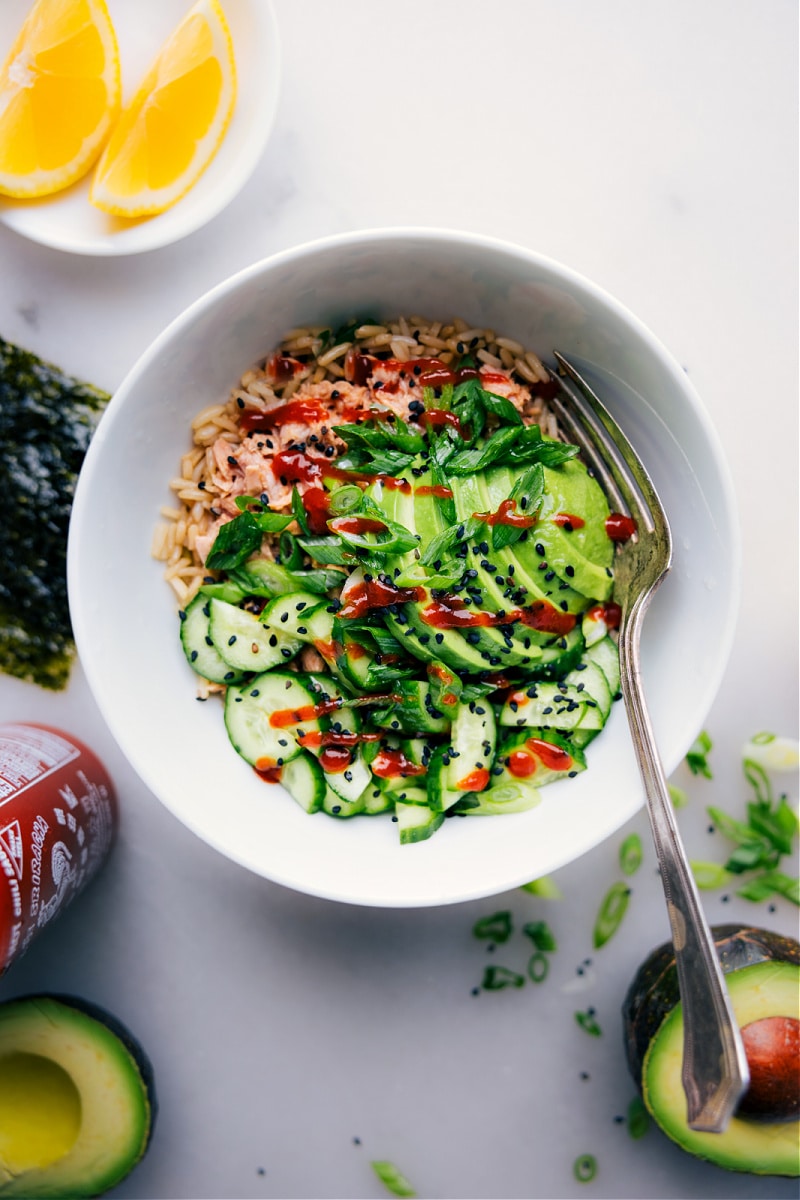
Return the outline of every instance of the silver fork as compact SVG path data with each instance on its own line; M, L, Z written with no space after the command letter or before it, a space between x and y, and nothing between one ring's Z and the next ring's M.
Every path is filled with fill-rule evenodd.
M621 609L619 649L622 694L645 793L673 939L684 1018L684 1038L682 1076L690 1128L710 1132L723 1132L750 1080L747 1061L714 944L680 836L643 693L639 651L641 627L650 599L672 566L672 541L668 520L648 474L627 438L580 374L560 353L554 352L562 373L550 372L562 394L549 402L563 429L576 444L604 490L612 509L635 520L636 532L626 541L617 543L614 572L614 599Z

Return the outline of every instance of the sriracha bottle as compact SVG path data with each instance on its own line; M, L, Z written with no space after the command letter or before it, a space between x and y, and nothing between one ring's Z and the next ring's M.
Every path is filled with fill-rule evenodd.
M106 770L94 754L70 734L43 725L28 723L0 723L0 975L25 951L37 932L55 918L94 876L108 855L117 829L118 809L114 789Z

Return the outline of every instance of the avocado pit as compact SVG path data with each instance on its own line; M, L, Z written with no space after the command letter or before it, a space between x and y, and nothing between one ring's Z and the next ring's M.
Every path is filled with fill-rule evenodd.
M738 1115L769 1122L783 1122L795 1120L800 1116L800 1020L782 1016L773 1016L751 1022L740 1030L750 1071L750 1084L738 1108Z

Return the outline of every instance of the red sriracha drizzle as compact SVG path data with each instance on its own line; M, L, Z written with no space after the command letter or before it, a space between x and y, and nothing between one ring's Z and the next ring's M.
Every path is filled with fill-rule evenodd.
M573 614L561 611L542 599L529 607L512 609L505 612L496 613L465 606L459 596L446 594L421 609L420 615L426 624L440 629L485 626L500 626L518 622L528 627L558 635L565 635L575 626L576 618Z
M574 514L563 512L559 512L551 518L552 523L564 528L568 532L584 527L585 523L584 519Z
M613 541L619 542L628 540L637 532L637 526L635 520L629 516L612 511L606 519L605 526L607 536Z
M277 351L267 359L265 366L265 373L272 384L279 384L289 382L303 369L303 364L298 360Z
M239 415L239 424L246 435L259 430L267 431L272 428L295 422L306 423L320 423L328 419L329 413L318 401L311 399L290 400L265 412L246 410Z
M612 601L602 604L597 604L587 611L587 616L594 620L604 620L607 628L611 629L619 627L621 619L621 609L619 605Z
M455 413L442 409L430 409L422 413L421 418L424 424L435 428L446 425L454 429L460 436L464 437L464 430L461 421Z
M352 750L346 746L332 744L322 747L319 756L319 762L323 770L329 774L340 773L346 770L352 764Z
M318 702L319 703L272 711L268 723L275 728L284 728L289 726L316 719L338 709L344 702L341 697L337 697Z
M487 768L477 768L456 783L457 789L463 792L483 791L487 786L490 778L490 774Z
M347 619L361 617L372 609L383 608L396 604L414 601L424 597L424 589L415 587L398 587L389 581L385 582L378 579L371 579L354 585L346 590L343 608L338 613L339 617Z
M525 747L512 751L508 758L508 768L510 773L519 778L527 778L534 774L537 768L537 758L547 768L556 771L569 771L573 765L573 759L564 749L539 738L526 739Z
M282 766L278 766L271 758L262 758L257 760L254 765L254 769L261 779L269 783L280 783L282 772Z
M536 524L536 517L516 512L516 500L509 498L502 501L497 511L493 513L473 513L474 518L490 526L505 525L517 528L530 528Z
M372 761L371 768L373 773L382 778L392 778L425 775L427 771L425 767L410 760L401 749L382 747Z

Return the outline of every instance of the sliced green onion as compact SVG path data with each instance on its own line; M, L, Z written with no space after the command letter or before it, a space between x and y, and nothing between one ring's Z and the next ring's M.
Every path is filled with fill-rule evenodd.
M743 747L742 754L743 760L757 763L765 769L775 771L783 771L796 770L800 762L800 743L795 739L778 736L771 732L763 731L752 736Z
M689 802L689 798L687 792L683 789L675 785L668 784L668 791L674 808L678 809L686 807Z
M644 1102L640 1096L635 1096L628 1105L627 1114L627 1130L632 1139L639 1139L648 1132L650 1125L650 1117Z
M408 1180L392 1162L380 1160L372 1161L371 1165L375 1173L387 1189L394 1195L400 1197L416 1197L417 1193Z
M641 839L638 834L634 833L625 838L620 849L620 865L623 873L630 876L638 870L643 860L643 851Z
M702 731L687 752L686 759L687 764L692 774L696 775L700 774L709 779L714 778L707 757L713 746L712 740L706 731Z
M503 966L490 966L485 969L481 986L486 990L500 990L510 987L522 987L525 982L525 977Z
M522 890L534 895L551 899L563 899L563 894L550 876L544 876L519 886Z
M346 484L333 491L328 502L328 508L333 515L343 515L358 507L362 500L362 490L356 484Z
M508 940L513 930L513 923L510 911L504 910L478 920L473 927L473 935L478 938L487 939L503 944Z
M303 566L303 552L295 536L286 529L280 535L279 543L280 563L289 570L295 570Z
M597 917L593 932L593 944L595 949L599 949L614 935L622 921L628 906L630 895L630 889L623 882L616 882L611 887L604 898Z
M595 1178L598 1168L595 1156L588 1154L583 1154L576 1159L573 1165L573 1173L576 1180L580 1182L589 1182Z
M728 885L734 876L721 865L705 861L691 860L690 865L697 887L703 890L712 890Z
M526 923L523 928L523 933L531 939L537 950L547 952L554 952L557 948L556 940L547 922L541 920L539 921Z
M602 1036L602 1030L596 1019L595 1014L593 1009L589 1009L584 1012L576 1011L574 1015L576 1021L582 1029L590 1035L596 1037Z
M535 983L540 983L545 980L549 972L549 960L546 954L541 951L536 951L529 959L527 970L531 981Z

